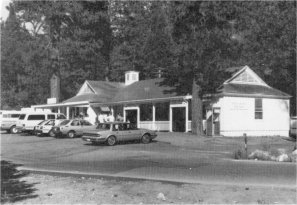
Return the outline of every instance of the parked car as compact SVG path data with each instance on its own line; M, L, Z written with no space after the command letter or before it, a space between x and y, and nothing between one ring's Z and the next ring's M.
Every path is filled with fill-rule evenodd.
M18 130L16 128L16 124L19 118L20 114L22 114L22 112L20 111L15 111L17 110L11 111L5 110L1 110L0 113L0 119L1 125L0 129L3 130L7 131L8 133L12 133L14 134L18 132Z
M70 120L65 120L58 125L59 126L54 126L51 130L49 134L51 136L59 137L60 136L65 136L65 135L70 138L78 137L83 135L83 132L91 129L95 129L96 127L96 125L94 125L88 121L87 120L79 119L74 119Z
M291 117L290 123L290 127L289 136L296 139L297 133L297 116L293 116L295 117Z
M112 122L108 123L104 123L98 124L98 125L95 130L91 130L87 132L84 132L82 139L88 142L92 142L93 144L105 142L106 143L110 146L112 146L121 141L128 141L139 140L143 143L150 143L152 139L156 138L157 136L156 132L151 130L145 129L139 129L137 128L133 125L129 123L123 122Z
M66 119L66 117L61 113L57 113L39 112L29 112L25 114L21 114L17 122L16 127L18 130L19 131L23 132L30 133L34 132L34 127L44 120L53 119Z
M58 126L59 124L65 120L66 119L57 119L55 120L47 120L43 121L36 126L35 127L34 131L36 135L45 135L43 134L49 135L53 137L55 136L52 131L52 129L54 126Z
M35 135L37 135L41 134L41 129L42 125L49 121L50 120L44 120L39 123L34 127L34 131L33 131Z

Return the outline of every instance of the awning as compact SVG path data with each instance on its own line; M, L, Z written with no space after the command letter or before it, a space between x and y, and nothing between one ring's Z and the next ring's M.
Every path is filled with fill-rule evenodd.
M110 111L109 107L100 106L101 111L104 112L110 112Z
M104 106L100 105L102 106L98 105L93 105L95 104L91 105L93 108L97 108L95 109L99 111L98 109L100 108L100 111L103 112L110 112L110 110L108 106Z

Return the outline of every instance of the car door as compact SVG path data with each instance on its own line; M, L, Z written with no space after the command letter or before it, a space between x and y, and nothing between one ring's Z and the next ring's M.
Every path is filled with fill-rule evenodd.
M80 120L80 126L81 124L80 131L78 131L82 134L86 131L91 130L96 128L96 125L92 125L89 121L85 120Z
M74 130L75 131L77 135L81 135L82 134L80 120L73 120L70 124L70 126L67 131L67 132L71 130Z
M135 131L130 128L128 124L124 123L125 124L119 124L121 125L120 128L120 133L122 136L122 140L125 141L129 141L137 139L136 136L136 135Z
M128 131L129 130L130 139L133 140L137 140L141 138L142 134L141 130L138 129L135 125L131 124L127 124L128 129L127 127Z

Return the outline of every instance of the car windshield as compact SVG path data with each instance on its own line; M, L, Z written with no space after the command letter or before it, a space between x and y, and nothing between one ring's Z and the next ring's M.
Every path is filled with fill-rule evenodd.
M57 119L66 119L66 117L64 115L60 114L61 115L57 115Z
M43 120L45 121L41 121L40 123L37 124L40 125L41 125L47 121L48 120Z
M63 121L58 125L62 126L67 124L71 121L69 120L65 120Z
M110 130L110 128L111 124L98 124L98 127L97 125L96 129L103 130Z
M49 120L49 121L44 124L46 125L54 126L54 120Z

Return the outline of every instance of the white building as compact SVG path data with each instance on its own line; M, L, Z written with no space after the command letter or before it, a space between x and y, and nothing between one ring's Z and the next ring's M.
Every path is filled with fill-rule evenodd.
M289 100L291 96L288 95L267 85L260 77L247 66L234 69L238 71L233 74L232 77L225 81L218 90L217 94L213 95L215 100L211 101L207 109L207 134L210 135L235 136L241 136L245 133L249 136L288 136L290 123L289 107L290 103Z
M69 119L81 112L87 113L87 118L94 123L98 113L104 113L111 112L115 117L119 112L124 118L124 119L136 124L138 128L146 128L161 131L165 131L186 132L191 131L191 100L192 96L187 94L182 95L178 95L174 92L169 91L173 89L159 84L164 80L161 78L139 81L139 73L135 71L130 71L125 73L125 83L98 81L85 81L76 96L61 103L42 105L35 105L34 108L51 108L64 113ZM206 108L205 123L205 132L209 135L232 136L241 136L245 133L249 136L272 136L277 135L284 136L288 136L289 128L289 100L290 96L269 86L255 73L247 66L228 69L233 73L231 78L225 81L215 94L208 95L204 100L204 107Z

